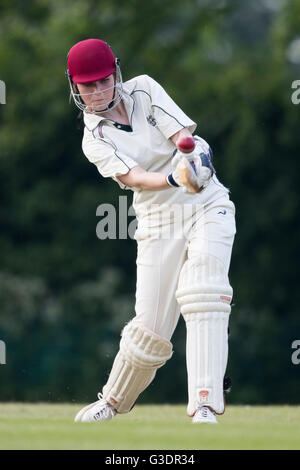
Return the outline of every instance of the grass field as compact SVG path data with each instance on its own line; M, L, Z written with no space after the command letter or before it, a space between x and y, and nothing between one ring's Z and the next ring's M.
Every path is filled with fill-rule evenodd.
M226 414L220 417L217 425L192 424L191 420L185 415L185 406L136 406L130 414L120 415L110 422L98 423L74 423L73 418L82 405L62 404L44 404L0 403L0 449L90 449L129 450L148 449L154 450L171 449L285 449L300 449L300 406L259 407L255 406L232 406L227 408Z

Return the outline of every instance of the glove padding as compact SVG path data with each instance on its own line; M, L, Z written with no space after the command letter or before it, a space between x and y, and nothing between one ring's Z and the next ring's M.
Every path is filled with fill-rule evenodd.
M211 178L215 172L215 170L212 164L212 152L208 143L203 139L195 135L195 148L192 154L185 154L177 150L174 152L174 156L171 163L174 170L172 175L176 183L183 188L183 191L189 193L197 193L202 191L209 183Z

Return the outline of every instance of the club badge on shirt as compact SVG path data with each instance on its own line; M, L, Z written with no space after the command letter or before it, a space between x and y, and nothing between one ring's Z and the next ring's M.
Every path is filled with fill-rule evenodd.
M155 119L152 115L149 115L147 118L148 123L153 126L155 127L157 124L156 120Z

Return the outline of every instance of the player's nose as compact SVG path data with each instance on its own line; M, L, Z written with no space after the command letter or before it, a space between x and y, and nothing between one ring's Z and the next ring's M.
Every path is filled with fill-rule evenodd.
M95 91L98 92L102 92L104 87L103 88L103 84L99 81L96 81L95 84Z

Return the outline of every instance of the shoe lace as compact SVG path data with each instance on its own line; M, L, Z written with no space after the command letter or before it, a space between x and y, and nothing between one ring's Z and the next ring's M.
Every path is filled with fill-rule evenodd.
M209 413L208 411L209 411L207 407L203 406L205 407L201 407L201 415L205 418L207 418Z
M105 405L106 405L93 415L94 419L97 420L101 419L102 417L106 418L113 417L115 413L114 412L113 407L103 398L103 394L102 393L98 393L97 396L100 402L101 400L104 406Z

